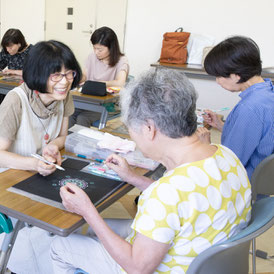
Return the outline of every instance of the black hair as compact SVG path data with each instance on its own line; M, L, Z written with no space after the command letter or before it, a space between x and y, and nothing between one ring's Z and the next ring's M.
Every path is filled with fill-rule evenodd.
M73 53L70 48L61 42L53 40L45 41L39 42L33 46L30 50L28 55L26 58L23 69L23 79L29 88L33 90L36 90L42 93L47 93L47 82L50 75L56 72L60 72L63 66L67 69L75 71L76 75L73 81L71 88L75 88L79 83L82 77L82 72L80 67Z
M105 46L109 49L110 54L109 59L109 66L113 67L117 64L121 56L125 55L121 53L117 36L113 30L111 28L107 27L102 27L96 30L95 30L90 39L90 40L93 45L98 44Z
M3 37L1 42L1 46L6 54L7 52L6 47L10 46L12 44L21 44L20 48L18 50L19 52L26 48L27 44L24 37L22 33L19 29L11 29L7 30Z
M208 54L205 59L204 63L204 67L207 73L216 77L223 77L228 78L231 74L235 74L241 77L238 83L242 83L247 81L254 76L260 76L262 71L262 62L260 56L260 51L258 46L251 38L240 36L236 36L226 39L215 46Z

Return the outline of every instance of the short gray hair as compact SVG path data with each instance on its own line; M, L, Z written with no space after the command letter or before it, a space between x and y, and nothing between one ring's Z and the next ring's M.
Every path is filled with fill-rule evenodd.
M190 136L197 130L197 118L195 113L196 107L197 94L194 87L182 71L170 69L159 69L155 70L151 69L143 74L136 81L131 81L121 93L121 100L122 120L126 125L134 130L138 130L141 125L145 124L151 119L154 123L156 128L163 134L171 138L179 138L185 136Z

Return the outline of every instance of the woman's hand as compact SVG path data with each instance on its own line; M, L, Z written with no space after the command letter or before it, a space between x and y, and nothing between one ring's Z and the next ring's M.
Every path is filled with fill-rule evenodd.
M122 180L128 182L129 184L132 179L132 178L136 176L136 175L130 167L125 159L120 156L116 154L113 154L109 156L108 157L106 160L106 165L117 173Z
M35 170L39 172L38 173L42 175L42 176L46 176L52 174L56 169L55 165L51 165L47 164L40 160L36 159L34 159L36 162L35 166L36 166Z
M210 132L209 130L204 127L198 127L196 131L196 134L202 143L209 144L211 143Z
M43 148L42 155L46 160L52 163L57 163L55 164L61 165L61 155L57 145L53 144L48 144ZM52 174L56 169L55 165L52 164L52 165L47 164L40 160L35 159L37 160L36 167L36 169L41 175L46 176Z
M57 145L53 144L48 144L43 148L42 155L47 161L61 165L62 161L61 158L61 154Z
M22 70L17 70L6 69L2 70L3 74L6 75L17 75L22 76Z
M134 172L132 168L130 167L125 159L115 154L111 154L106 160L106 165L117 173L122 180L138 188L142 191L146 189L153 181L153 180L147 177L138 175L138 174Z
M214 112L210 110L204 110L205 113L207 113L203 115L204 121L204 122L213 127L219 129L217 130L222 131L224 123L218 115Z
M70 183L67 183L66 185L60 188L60 195L62 199L62 202L65 208L71 212L74 213L78 214L84 217L88 211L90 213L91 209L94 207L86 193L80 188L74 184Z

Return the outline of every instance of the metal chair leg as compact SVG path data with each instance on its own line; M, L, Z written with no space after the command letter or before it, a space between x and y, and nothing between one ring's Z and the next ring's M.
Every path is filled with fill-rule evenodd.
M4 240L2 244L0 258L0 274L4 274L6 271L7 264L15 241L18 233L20 229L24 226L24 222L18 220L12 232L6 234Z
M252 273L255 274L256 274L256 241L255 237L252 241Z

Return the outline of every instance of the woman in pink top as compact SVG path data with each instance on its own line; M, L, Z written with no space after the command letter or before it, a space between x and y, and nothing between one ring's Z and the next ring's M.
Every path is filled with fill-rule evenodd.
M95 31L92 35L90 40L93 46L93 51L88 57L86 63L86 80L105 82L107 87L114 86L119 87L123 87L126 81L128 75L129 69L128 61L126 57L121 53L118 41L117 36L113 30L107 27L101 27ZM76 109L75 113L70 117L70 127L76 124L88 127L96 120L100 119L100 113L93 112Z

